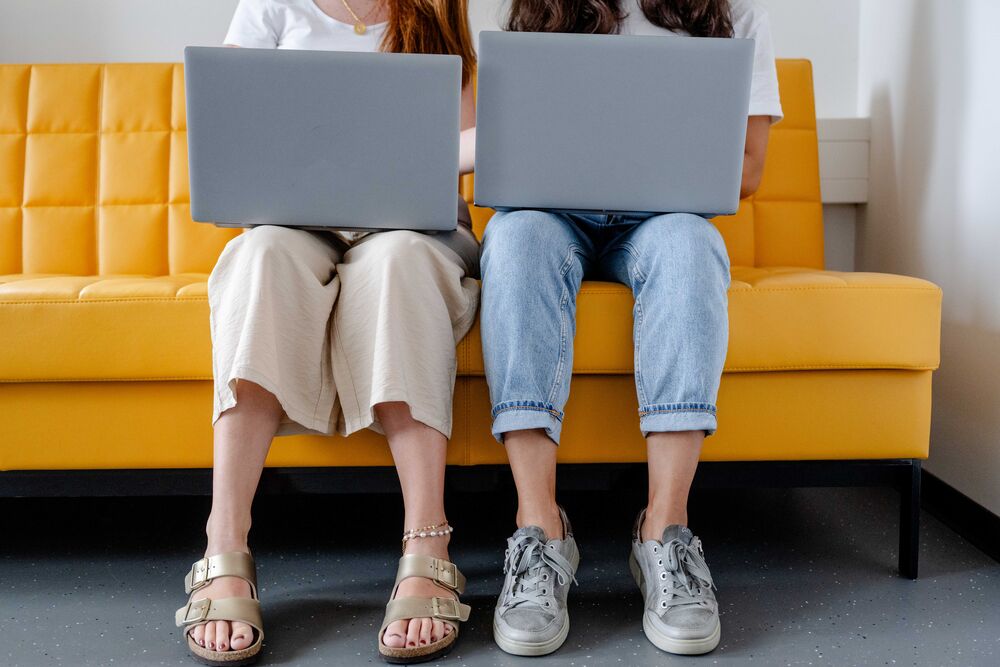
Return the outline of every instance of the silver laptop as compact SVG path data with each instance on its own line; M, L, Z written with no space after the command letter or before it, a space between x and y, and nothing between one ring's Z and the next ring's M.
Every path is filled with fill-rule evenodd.
M193 220L230 226L279 225L349 229L451 230L456 228L460 119L461 59L451 56L188 47L185 51L191 210Z
M481 32L479 46L475 204L505 210L516 208L630 214L686 212L710 215L736 212L739 202L754 51L754 40L674 37L498 32Z

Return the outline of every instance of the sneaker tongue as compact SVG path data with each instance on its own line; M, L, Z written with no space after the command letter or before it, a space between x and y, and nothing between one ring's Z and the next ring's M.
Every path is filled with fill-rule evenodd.
M664 545L676 539L689 546L694 535L688 527L679 525L669 525L664 531L662 538L662 542Z
M527 526L517 530L514 534L514 538L525 536L530 536L535 538L544 543L548 539L543 529L537 526Z

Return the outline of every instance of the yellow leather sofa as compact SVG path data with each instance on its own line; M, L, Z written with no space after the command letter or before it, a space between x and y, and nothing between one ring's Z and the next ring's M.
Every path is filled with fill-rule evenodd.
M0 66L0 471L210 467L212 366L205 281L225 243L239 232L192 222L189 215L183 71L173 64ZM810 64L805 61L780 61L779 78L786 118L773 128L760 192L743 202L738 215L715 220L726 241L734 268L730 299L731 339L719 400L719 430L703 448L705 461L918 460L928 456L932 372L939 364L940 289L925 280L892 275L825 271L816 127ZM636 462L645 459L632 377L631 294L621 285L589 281L580 296L573 385L559 455L564 462ZM504 451L489 434L490 409L477 327L460 343L450 464L470 465L504 462ZM276 440L268 466L386 466L392 461L381 437L365 431L350 438L295 437ZM476 229L480 234L491 212L475 208ZM463 180L464 195L471 200L472 177Z

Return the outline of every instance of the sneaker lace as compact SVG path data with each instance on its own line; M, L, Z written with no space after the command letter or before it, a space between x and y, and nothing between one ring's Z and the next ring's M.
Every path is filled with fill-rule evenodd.
M576 583L571 563L560 554L556 546L550 542L543 543L533 535L523 535L516 538L510 538L505 557L504 572L512 584L505 588L507 593L504 603L505 607L512 608L522 604L535 605L548 608L553 594L553 588L546 583L550 580L550 572L554 573L556 580L562 586L571 580Z
M710 591L715 588L713 580L702 551L700 540L694 538L689 546L680 540L673 540L661 547L654 547L654 553L663 556L656 562L660 568L661 590L661 610L686 605L695 605L708 607L710 602Z

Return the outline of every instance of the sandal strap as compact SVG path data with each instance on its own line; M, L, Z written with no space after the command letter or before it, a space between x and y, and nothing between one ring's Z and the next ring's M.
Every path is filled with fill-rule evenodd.
M457 630L459 622L464 622L468 620L471 610L470 606L452 598L435 597L431 598L413 597L407 597L390 600L386 607L386 613L380 631L380 635L392 622L417 618L433 618L446 622Z
M460 594L464 593L466 582L466 578L454 563L447 560L421 555L410 554L402 556L399 561L395 582L396 588L405 578L418 577L430 579L447 589Z
M177 627L188 627L211 621L235 621L250 624L262 637L263 633L263 624L259 600L244 598L227 598L216 600L206 598L189 603L175 612L175 623Z
M255 565L252 556L244 552L228 552L207 557L193 563L189 572L185 577L185 593L189 594L205 586L216 578L226 576L238 577L246 581L250 585L253 598L257 598L257 591Z

